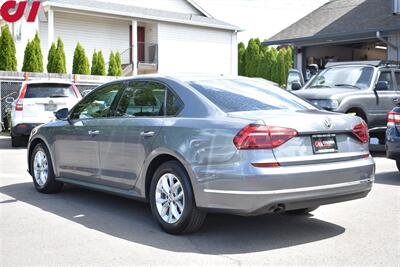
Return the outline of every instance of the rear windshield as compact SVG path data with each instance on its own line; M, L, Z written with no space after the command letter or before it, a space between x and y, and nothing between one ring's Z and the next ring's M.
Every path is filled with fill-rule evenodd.
M225 112L235 112L261 110L295 110L314 109L316 108L301 99L286 91L262 81L246 79L216 79L214 80L193 81L188 83L206 97L218 107Z
M76 97L72 85L68 84L31 84L27 86L27 89L25 94L25 98L47 98L68 97Z

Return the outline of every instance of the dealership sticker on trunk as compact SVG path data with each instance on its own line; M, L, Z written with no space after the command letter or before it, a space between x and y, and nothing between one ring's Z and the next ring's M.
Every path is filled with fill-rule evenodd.
M338 149L336 139L336 135L332 134L327 134L323 135L313 135L311 138L313 150L315 154L329 153L333 153L338 151Z

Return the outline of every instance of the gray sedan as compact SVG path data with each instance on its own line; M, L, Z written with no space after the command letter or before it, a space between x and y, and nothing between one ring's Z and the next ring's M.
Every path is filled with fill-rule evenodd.
M288 92L260 80L238 77L219 77L198 76L194 77L145 76L116 81L101 86L92 92L69 111L64 109L55 113L58 120L35 128L31 135L28 148L29 171L33 178L34 185L40 193L58 193L66 183L149 202L153 215L160 226L169 233L176 234L194 232L200 228L207 212L219 212L243 215L254 215L283 212L294 214L307 213L322 205L366 197L371 189L374 179L375 164L368 150L368 128L361 118L320 110Z

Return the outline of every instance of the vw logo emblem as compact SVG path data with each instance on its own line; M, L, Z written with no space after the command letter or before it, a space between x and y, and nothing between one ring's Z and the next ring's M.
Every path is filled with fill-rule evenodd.
M332 127L332 120L330 118L326 118L324 121L324 125L326 129L331 129Z

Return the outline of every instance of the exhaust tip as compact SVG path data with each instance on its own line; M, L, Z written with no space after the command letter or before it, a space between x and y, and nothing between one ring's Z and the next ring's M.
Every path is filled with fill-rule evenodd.
M285 212L285 205L283 204L277 204L279 205L272 206L270 209L272 213L276 213L276 214Z

